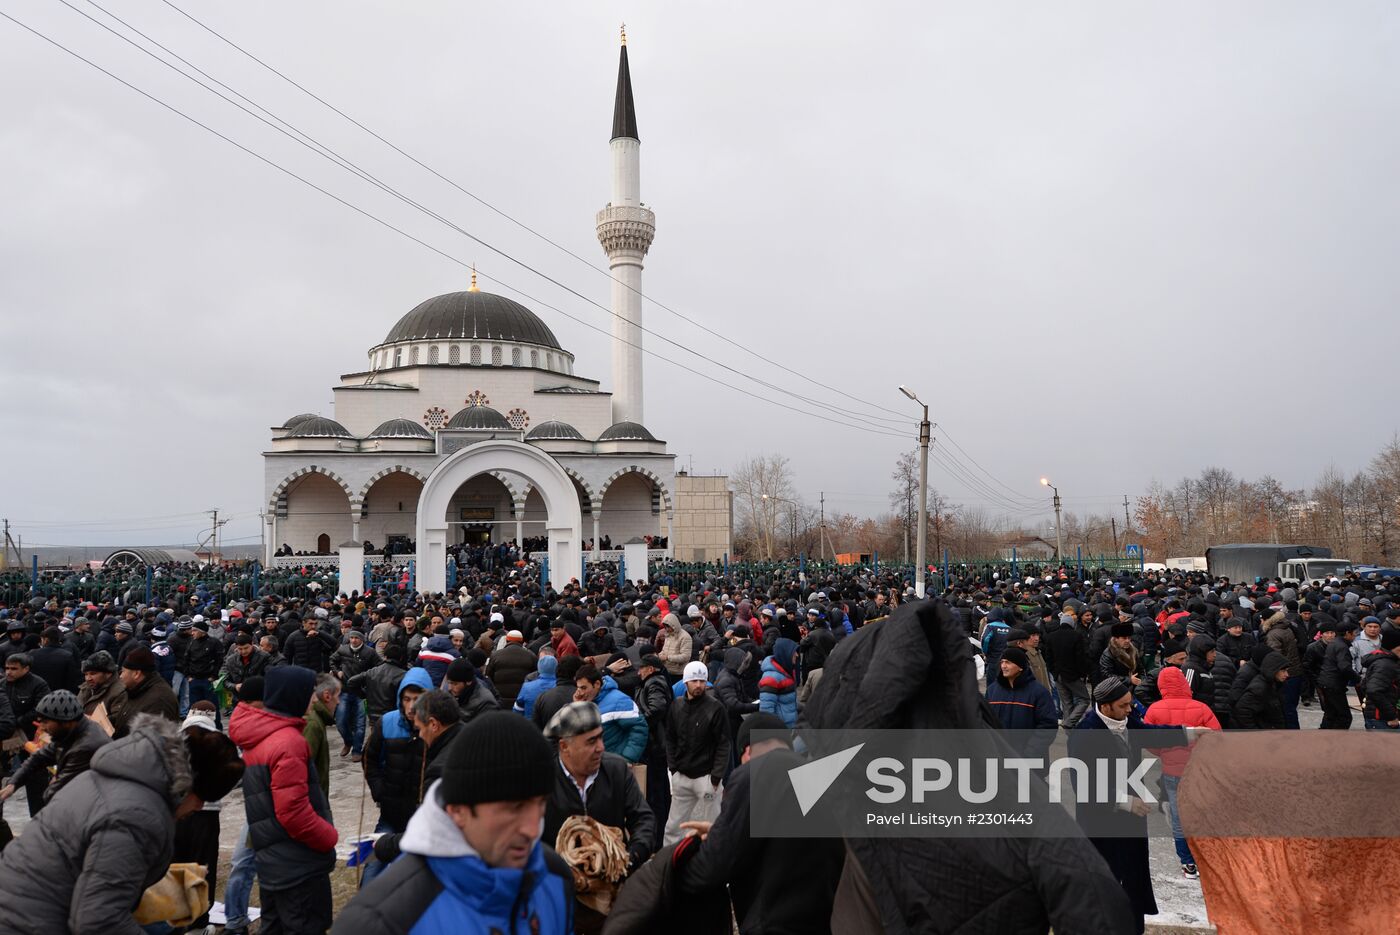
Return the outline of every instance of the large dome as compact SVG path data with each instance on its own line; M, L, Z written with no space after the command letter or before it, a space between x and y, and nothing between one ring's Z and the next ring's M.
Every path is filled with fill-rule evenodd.
M501 296L479 291L464 291L440 295L424 301L397 322L382 343L387 344L418 340L443 339L471 339L505 341L537 345L563 350L550 328L534 313L519 303Z

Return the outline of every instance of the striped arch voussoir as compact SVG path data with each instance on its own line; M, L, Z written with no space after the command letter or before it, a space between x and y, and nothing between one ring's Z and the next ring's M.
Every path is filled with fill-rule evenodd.
M659 492L667 512L671 511L672 507L670 495L666 486L659 476L649 469L636 465L631 465L613 472L602 485L602 489L599 497L600 501L612 484L624 475L631 473L639 474L650 479Z
M394 473L402 473L415 478L422 484L426 482L427 476L415 468L403 465L394 465L377 472L370 477L361 489L359 496L361 501L367 498L369 491L377 482Z
M327 477L336 483L342 489L354 509L361 501L361 497L355 493L344 479L337 473L326 468L315 465L308 465L295 471L282 480L274 491L269 501L269 508L275 510L279 499L285 494L294 483L309 474L320 474Z

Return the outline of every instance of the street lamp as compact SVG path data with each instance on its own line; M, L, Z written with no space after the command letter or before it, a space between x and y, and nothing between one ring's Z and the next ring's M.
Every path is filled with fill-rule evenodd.
M1053 494L1053 501L1056 518L1056 562L1063 561L1061 525L1061 498L1055 485L1051 484L1047 477L1043 477L1039 480L1043 486L1051 487Z
M925 580L926 570L927 483L928 453L931 434L931 427L928 416L928 405L923 403L915 393L902 384L899 389L907 398L922 406L922 419L920 423L919 441L920 451L919 512L916 551L916 564L918 571L915 581L916 598L923 599L926 595Z
M760 499L786 503L790 505L790 545L796 553L796 510L797 502L791 499L773 496L766 494L762 494Z

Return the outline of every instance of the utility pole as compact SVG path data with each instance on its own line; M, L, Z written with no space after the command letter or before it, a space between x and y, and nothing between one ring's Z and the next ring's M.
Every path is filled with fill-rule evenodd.
M1131 520L1129 513L1129 499L1127 494L1124 494L1123 503L1125 514L1125 537L1132 527Z
M1053 503L1056 519L1056 557L1057 563L1063 563L1063 550L1061 526L1061 499L1056 485L1051 484L1048 478L1042 477L1040 481L1042 485L1050 488L1053 493Z
M924 600L926 592L927 486L928 453L931 436L931 424L928 417L928 405L923 403L915 393L904 386L899 386L900 391L909 399L922 407L922 417L919 427L920 462L918 527L916 542L916 571L914 582L917 599Z
M820 514L819 537L819 544L822 560L826 560L826 530L824 514L824 491L820 491Z
M1113 540L1115 557L1117 557L1119 553L1118 542L1118 537L1116 529L1116 517L1110 517Z

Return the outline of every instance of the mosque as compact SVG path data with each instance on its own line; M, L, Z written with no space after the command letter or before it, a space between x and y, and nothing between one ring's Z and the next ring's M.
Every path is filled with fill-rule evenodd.
M549 575L556 585L578 575L583 557L614 558L625 543L648 542L651 558L714 561L729 553L733 502L725 477L677 474L674 453L644 424L641 273L655 232L655 214L640 199L640 145L624 33L611 132L611 201L597 214L596 231L612 272L612 392L575 371L576 360L539 316L514 300L478 290L474 273L469 290L431 297L405 313L369 351L366 369L343 375L333 391L334 419L311 413L294 416L272 430L271 450L264 452L266 564L304 563L306 554L341 556L343 590L347 571L362 566L362 551L414 556L419 591L445 591L447 548L456 544L512 541L537 545L549 558Z

